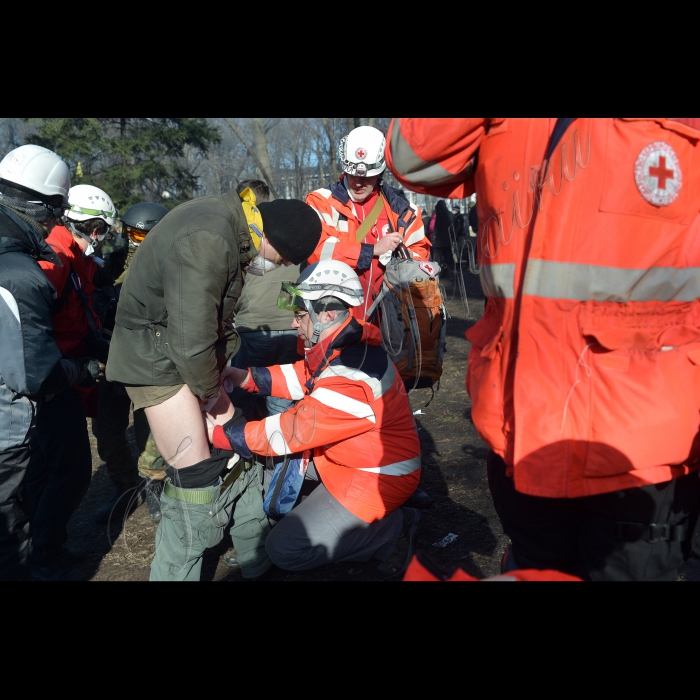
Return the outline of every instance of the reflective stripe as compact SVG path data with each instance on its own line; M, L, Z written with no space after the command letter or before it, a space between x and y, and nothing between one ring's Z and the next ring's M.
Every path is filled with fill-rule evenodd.
M412 233L408 238L408 239L404 241L404 245L408 247L409 246L419 241L425 237L424 226L422 226Z
M373 394L375 400L379 399L382 395L392 387L394 383L396 374L395 368L392 362L388 362L387 370L379 381L358 369L349 367L342 365L332 365L321 373L319 380L336 376L344 377L356 381L361 381L368 385Z
M265 429L268 442L272 451L276 455L290 454L291 451L281 430L280 422L282 414L276 414L265 419Z
M346 220L338 220L337 224L336 225L336 229L340 232L348 232L348 221Z
M320 261L328 260L332 260L332 257L335 245L340 240L334 236L330 236L323 245L322 250L320 256Z
M384 466L368 468L357 468L361 471L369 472L386 475L399 476L405 475L413 472L420 468L421 464L421 459L419 455L410 459Z
M376 418L374 413L368 404L356 400L338 392L323 388L317 388L309 395L321 403L332 408L354 416L358 418L366 418L373 423L376 423Z
M331 226L334 226L334 224L332 216L326 212L317 212L323 221L327 224Z
M292 400L299 400L304 397L304 393L298 378L292 364L286 364L279 366L283 374Z
M329 199L331 195L331 190L327 188L321 188L315 191L315 193L324 197L325 199Z
M396 118L392 132L390 146L394 167L401 177L409 182L414 182L426 186L452 182L459 182L463 173L453 174L434 162L426 162L417 156L406 140L401 136L400 123Z
M480 276L482 287L486 296L507 298L508 299L514 298L514 285L515 263L500 263L498 264L485 264L481 266Z
M3 287L0 287L0 295L7 305L18 323L20 323L20 317L17 303L14 297L11 292Z
M660 301L691 301L700 298L700 267L677 268L673 267L654 267L647 269L632 269L548 261L533 259L528 261L523 293L539 297L583 301L591 300L603 302Z

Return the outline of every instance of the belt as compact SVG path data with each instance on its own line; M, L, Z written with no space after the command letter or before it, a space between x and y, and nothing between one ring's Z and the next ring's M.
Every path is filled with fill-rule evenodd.
M163 486L163 492L168 496L177 500L189 503L202 505L212 503L214 499L212 497L213 492L211 488L199 489L185 489L174 486L172 483L166 480ZM243 471L251 468L252 462L241 458L238 462L229 472L223 480L220 486L219 493L220 494L227 490Z
M676 542L683 542L690 538L689 528L687 523L672 526L667 524L659 524L653 523L645 524L630 522L617 522L615 525L615 531L616 539L627 542L642 541L653 543L661 541Z

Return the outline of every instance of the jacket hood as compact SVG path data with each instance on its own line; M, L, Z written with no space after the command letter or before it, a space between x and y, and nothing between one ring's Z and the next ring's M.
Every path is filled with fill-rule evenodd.
M0 204L0 253L21 252L29 255L37 260L44 260L61 267L62 265L58 257L41 235L34 228L6 206Z

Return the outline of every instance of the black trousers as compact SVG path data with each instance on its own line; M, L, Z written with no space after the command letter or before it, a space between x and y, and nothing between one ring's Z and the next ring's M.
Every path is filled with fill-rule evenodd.
M50 401L44 402L38 415L36 431L31 443L31 455L25 484L33 544L33 563L40 566L50 563L67 539L66 525L88 491L92 470L92 459L84 406L80 395L72 388L55 395Z
M692 534L700 511L700 476L697 472L663 483L573 499L536 497L516 492L512 479L506 476L506 463L492 451L487 460L489 487L504 531L511 539L513 556L518 568L553 569L581 577L586 580L637 580L660 581L677 579L677 570L690 556Z
M24 481L30 458L30 449L28 444L0 451L0 581L29 580L29 564L31 549L29 522L24 495Z

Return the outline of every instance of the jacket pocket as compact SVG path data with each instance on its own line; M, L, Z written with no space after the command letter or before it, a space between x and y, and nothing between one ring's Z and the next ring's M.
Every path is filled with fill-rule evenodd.
M472 400L472 420L480 435L492 448L499 450L505 449L502 364L502 343L503 327L499 319L488 313L465 333L466 338L472 343L468 358L466 384L467 392Z
M630 215L686 225L697 215L697 205L692 205L700 197L700 178L696 175L693 160L695 148L690 139L682 133L682 129L666 128L653 120L629 120L612 119L606 133L604 185L600 206L600 211Z
M602 313L597 321L589 308L584 314L586 321L582 328L590 348L590 355L583 360L590 370L590 440L584 474L592 477L611 476L637 469L682 464L699 458L697 439L700 420L700 327L691 323L692 312L665 313L660 308L655 315L646 310L646 324L642 320L644 315ZM611 459L610 455L619 453L619 459ZM573 399L569 410L576 410Z

